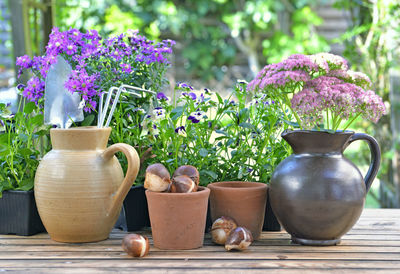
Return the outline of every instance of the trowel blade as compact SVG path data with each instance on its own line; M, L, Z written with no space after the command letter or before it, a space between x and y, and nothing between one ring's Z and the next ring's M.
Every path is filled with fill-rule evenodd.
M71 126L73 122L78 122L83 121L84 117L82 108L79 108L79 104L81 100L79 93L72 93L65 88L65 83L69 78L72 71L71 67L61 56L57 56L57 61L50 67L45 80L45 92L44 120L45 124L50 124L62 128L67 128Z

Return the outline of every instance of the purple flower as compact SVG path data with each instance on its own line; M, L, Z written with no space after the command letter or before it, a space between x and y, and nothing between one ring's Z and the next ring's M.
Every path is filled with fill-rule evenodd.
M17 57L16 61L16 65L22 67L20 68L26 69L30 68L32 65L32 61L28 55L22 55L24 56Z
M36 103L37 104L40 98L44 97L43 96L45 85L44 81L42 81L37 77L32 77L29 81L28 79L27 85L23 91L22 95L29 100Z
M158 93L157 94L157 99L162 101L163 100L167 101L170 99L164 94L166 93L160 92Z
M186 130L184 126L179 126L181 127L177 127L175 130L175 134L176 133L181 136L186 137L187 137Z
M156 120L160 120L165 119L166 115L166 113L165 109L158 107L153 110L153 115L154 115Z
M206 114L202 111L198 110L194 112L193 112L188 116L188 120L191 120L193 124L194 123L199 123L201 119L203 119L205 115Z
M189 85L185 83L181 82L182 83L178 83L177 86L178 88L187 89L194 90L192 89L194 88Z
M191 92L187 93L188 92L183 92L181 95L184 97L188 97L192 100L194 100L192 101L196 100L197 97L195 93Z
M128 74L132 72L132 69L130 64L122 63L121 62L120 66L123 72L128 73Z
M77 48L73 43L69 43L65 45L64 49L63 49L65 53L69 55L73 55L75 52L76 54Z

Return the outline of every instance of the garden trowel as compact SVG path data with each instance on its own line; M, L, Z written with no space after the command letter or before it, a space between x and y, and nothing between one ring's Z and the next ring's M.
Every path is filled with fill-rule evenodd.
M45 97L44 110L44 120L45 124L50 124L62 128L69 128L73 122L78 122L83 121L84 117L83 112L83 103L78 93L72 93L65 88L65 83L69 78L72 71L71 66L60 56L56 56L57 60L56 63L52 64L48 71L45 81L45 92L44 99Z

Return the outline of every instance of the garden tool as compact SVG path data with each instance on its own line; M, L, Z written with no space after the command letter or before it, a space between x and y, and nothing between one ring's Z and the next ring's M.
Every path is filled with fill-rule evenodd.
M45 80L44 111L44 120L45 124L50 124L62 128L68 128L75 122L83 121L84 117L83 112L84 101L81 101L81 96L77 93L72 93L65 88L65 83L69 78L72 71L71 67L61 56L57 56L57 61L50 67Z
M147 92L153 94L157 94L153 91L141 88L124 84L123 84L118 88L113 86L108 90L107 95L105 102L104 102L104 93L100 97L99 105L98 120L98 128L108 127L110 123L121 93L122 92L130 94L140 98L142 95L134 91L140 91ZM116 91L110 111L106 120L106 117L111 99L114 91ZM103 127L104 121L106 121L105 125ZM131 90L133 91L128 91L127 89Z

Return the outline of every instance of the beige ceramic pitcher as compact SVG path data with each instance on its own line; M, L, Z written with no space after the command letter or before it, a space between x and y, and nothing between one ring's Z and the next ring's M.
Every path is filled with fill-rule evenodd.
M48 233L53 240L61 242L92 242L107 239L119 215L123 200L128 192L138 173L140 162L138 155L134 148L126 144L118 143L106 148L111 129L112 128L80 127L66 129L50 129L52 150L45 155L39 165L36 173L34 191L39 214ZM128 161L128 167L125 178L118 160L114 155L118 151L124 153Z

